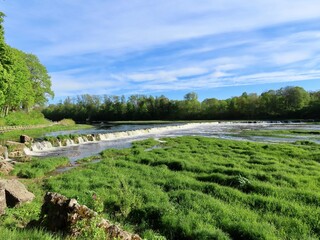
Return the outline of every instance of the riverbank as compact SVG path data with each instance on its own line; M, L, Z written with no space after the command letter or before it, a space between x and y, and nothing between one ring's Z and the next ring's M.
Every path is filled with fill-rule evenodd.
M111 149L101 152L101 162L83 164L69 171L54 176L32 179L25 181L41 200L45 191L54 191L70 197L76 197L78 201L94 209L99 208L104 217L124 226L127 230L135 232L148 239L319 239L320 231L317 220L320 213L318 208L320 196L318 192L320 175L320 150L319 145L302 145L257 143L198 137L178 137L176 138L164 138L159 141L151 139L135 142L131 148L119 150ZM39 213L39 205L37 201L29 205L25 205L11 211L2 220L0 226L5 227L25 224ZM93 193L100 201L96 203L92 197ZM23 214L31 209L30 214Z

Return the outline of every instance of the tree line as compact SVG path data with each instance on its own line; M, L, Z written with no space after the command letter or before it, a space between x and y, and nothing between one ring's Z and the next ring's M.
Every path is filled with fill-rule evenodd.
M171 100L164 96L155 97L144 95L132 95L126 99L124 96L109 96L83 95L72 98L68 96L63 102L49 105L43 112L46 117L52 120L60 120L64 118L71 118L78 122L108 121L127 120L234 120L285 119L320 119L320 91L314 92L308 92L300 87L286 87L276 90L271 90L264 92L260 95L255 93L247 94L246 92L239 96L229 98L225 100L219 100L215 98L208 98L200 102L196 93L192 92L186 94L183 100Z
M53 97L54 93L51 89L51 81L46 68L40 62L37 56L22 51L12 47L5 42L3 21L5 16L1 11L0 14L0 116L6 116L10 111L25 110L29 111L33 106L43 106L47 101L47 97Z

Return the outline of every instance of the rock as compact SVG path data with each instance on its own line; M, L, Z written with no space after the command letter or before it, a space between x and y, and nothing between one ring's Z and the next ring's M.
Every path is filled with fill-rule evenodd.
M0 173L5 173L3 174L7 175L12 171L14 167L13 166L10 162L5 161L1 162L0 160Z
M29 136L25 135L21 135L20 138L20 143L27 143L25 142L29 143L33 142L33 138Z
M0 216L4 214L5 212L6 207L7 207L6 203L5 192L4 183L0 182Z
M1 159L6 159L8 156L8 151L7 147L1 146L0 144L0 155Z
M7 141L6 144L10 150L11 151L23 151L25 147L25 144L17 142L11 141Z
M43 225L41 226L53 231L61 231L65 233L68 233L75 237L79 236L84 229L76 229L76 223L81 220L90 220L97 216L97 213L90 209L84 205L79 204L76 199L69 199L66 197L57 193L47 192L44 198L44 203L41 210L40 219L37 221ZM107 240L108 239L112 239L133 240L143 240L136 234L132 234L127 232L123 230L119 227L110 223L108 220L102 219L97 226L103 228L108 236Z
M3 184L4 186L5 191L6 203L8 207L13 207L22 203L32 201L35 197L33 193L29 192L24 185L17 180L0 180L0 184Z
M25 144L17 142L11 141L7 141L6 144L8 148L9 152L9 158L22 158L26 156L24 149L26 148Z

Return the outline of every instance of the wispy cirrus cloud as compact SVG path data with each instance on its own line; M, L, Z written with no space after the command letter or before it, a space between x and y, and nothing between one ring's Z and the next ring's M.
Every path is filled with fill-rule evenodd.
M314 71L320 67L320 2L316 0L259 0L250 2L242 0L220 0L216 1L206 0L165 0L156 2L144 0L94 0L89 2L84 0L50 1L31 0L27 1L18 0L9 2L0 2L0 6L8 16L5 23L7 41L12 45L25 51L37 54L52 74L53 86L57 96L75 95L84 93L115 94L123 94L141 92L149 94L179 90L189 91L220 87L312 80L319 79L319 74Z

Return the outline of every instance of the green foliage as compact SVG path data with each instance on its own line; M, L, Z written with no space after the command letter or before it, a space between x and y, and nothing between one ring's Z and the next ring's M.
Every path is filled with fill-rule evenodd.
M56 105L51 105L42 111L48 119L57 121L67 117L79 121L92 121L151 120L199 120L208 119L212 120L221 119L255 119L301 119L320 118L320 92L308 92L300 87L286 87L276 90L272 90L265 92L260 95L253 93L249 94L245 92L240 96L231 98L224 100L220 100L213 98L208 98L199 103L197 94L193 92L186 94L184 100L170 100L163 96L157 97L142 95L132 95L126 100L123 95L120 102L120 96L108 96L82 95L72 99L68 97L64 102Z
M41 137L46 134L52 132L73 130L88 129L93 127L89 125L80 124L76 124L78 125L71 126L55 125L47 127L31 129L20 130L16 130L3 133L0 136L0 140L6 140L19 141L20 135L24 134L34 138L38 138ZM50 138L51 137L44 137L49 140ZM53 139L55 139L56 138L51 138Z
M68 158L64 157L55 157L57 158L52 158L38 159L34 158L29 162L25 163L17 164L14 169L11 173L12 174L22 178L37 178L45 176L48 173L56 169L57 167L62 166L69 164L69 162Z
M13 112L8 115L4 118L5 124L3 125L8 126L14 126L33 125L43 124L47 124L50 122L46 119L45 119L42 113L38 111L34 111L28 112L18 111L20 112Z
M76 239L80 239L87 240L87 239L98 240L107 239L107 236L105 231L97 225L101 222L101 219L98 217L96 217L92 219L85 219L78 221L74 227L80 233L77 237Z
M16 240L27 239L47 240L56 240L61 239L61 238L47 232L43 230L33 229L26 230L18 229L11 229L0 227L0 239Z
M1 116L6 116L9 112L23 109L29 111L34 105L43 106L47 101L47 97L53 97L53 92L51 89L51 81L46 69L35 55L25 53L6 44L4 38L3 18L4 14L0 12L0 109Z
M138 232L147 239L198 239L319 239L320 231L318 222L320 198L318 191L320 182L319 145L266 144L252 143L195 137L182 137L180 138L168 138L157 148L151 148L160 142L149 140L134 143L132 149L114 150L106 150L101 155L103 160L94 164L90 163L60 175L47 179L45 187L51 191L56 191L71 197L77 197L81 203L93 205L92 191L99 197L100 209L113 220L121 223L130 222L134 231Z
M76 124L74 120L70 119L63 119L59 121L60 126L61 125L68 126L72 126Z

